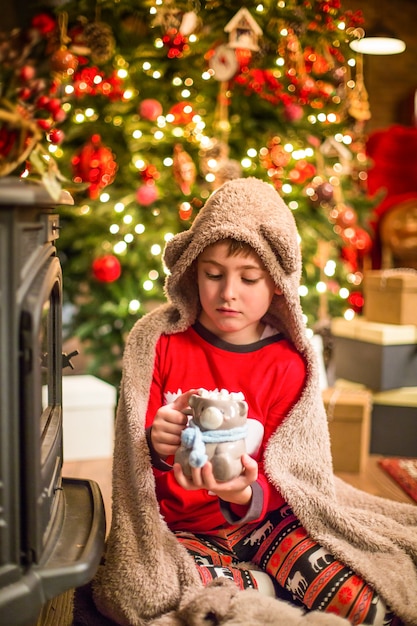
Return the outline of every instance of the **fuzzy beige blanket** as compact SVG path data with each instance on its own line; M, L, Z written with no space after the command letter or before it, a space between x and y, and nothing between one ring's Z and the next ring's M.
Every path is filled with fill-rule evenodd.
M213 194L199 214L190 230L176 236L167 245L164 259L170 273L165 284L168 302L139 320L131 332L126 345L120 399L117 413L114 458L112 523L107 543L106 564L100 568L94 582L94 598L98 610L118 624L136 626L194 624L183 605L201 601L210 590L203 589L193 561L171 533L159 512L151 463L144 430L145 418L152 375L155 346L160 334L180 332L194 322L200 312L193 261L207 245L228 236L248 242L259 254L283 295L275 296L267 316L268 323L285 333L308 362L308 376L302 397L268 443L264 464L270 481L279 489L311 536L367 580L406 624L417 626L417 507L378 498L356 490L335 478L333 474L326 414L322 401L314 351L306 337L298 293L302 265L293 215L271 186L253 178L230 181ZM226 604L235 616L228 621L225 617L211 623L248 626L282 623L266 621L261 604L268 603L267 611L287 610L286 625L328 623L323 613L315 623L313 615L290 614L288 605L280 601L261 598L258 592L239 592L236 599L230 592ZM247 614L249 605L255 605L252 593L258 593L260 615Z

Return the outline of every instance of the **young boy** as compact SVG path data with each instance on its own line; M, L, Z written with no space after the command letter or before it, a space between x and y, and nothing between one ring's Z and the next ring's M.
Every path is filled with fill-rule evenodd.
M251 561L273 579L277 594L312 610L320 610L346 617L351 624L394 625L402 622L417 624L417 509L357 492L333 477L326 416L322 402L314 353L306 337L298 294L301 269L300 251L294 217L270 184L251 178L229 181L213 194L188 231L175 236L167 245L164 258L170 273L165 284L168 302L138 321L127 342L115 440L112 525L108 540L106 563L96 579L95 598L99 610L121 623L142 623L177 607L182 594L221 576L232 579L240 588L257 587L258 574L241 563ZM200 388L243 392L248 408L247 454L242 456L243 474L224 483L216 480L209 462L186 477L178 464L172 464L186 423L190 395Z

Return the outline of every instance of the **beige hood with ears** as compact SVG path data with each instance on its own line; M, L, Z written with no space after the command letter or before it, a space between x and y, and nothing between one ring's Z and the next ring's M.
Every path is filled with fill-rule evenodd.
M167 243L164 254L164 262L170 273L166 282L166 293L168 298L181 312L190 324L194 321L198 313L198 295L194 262L205 247L222 239L231 238L247 243L252 246L264 263L276 285L282 292L283 296L275 296L269 312L269 322L289 335L295 344L299 346L300 339L304 344L304 333L298 291L301 273L301 258L297 229L293 215L280 196L271 185L255 178L250 177L229 181L213 193L197 216L190 229L175 236Z
M417 626L417 507L380 499L351 488L333 476L327 419L322 400L314 352L306 337L298 294L301 264L297 233L293 216L275 190L268 184L252 178L229 181L210 197L189 231L177 235L166 245L165 262L171 272L166 281L167 302L140 319L129 334L124 354L123 373L117 413L113 469L113 492L112 523L108 538L104 566L100 567L94 581L94 598L99 611L119 624L130 626L149 626L156 617L173 612L174 625L184 595L191 599L199 594L201 582L193 561L161 517L155 491L155 482L145 432L145 421L157 342L162 333L171 334L181 332L196 320L199 307L194 261L207 245L230 236L249 243L258 253L283 295L274 296L268 315L268 322L285 333L304 356L307 364L306 384L300 399L269 440L265 450L264 466L270 482L277 487L311 536L370 583L407 625ZM254 621L243 612L239 623L245 626L264 626L262 619ZM298 618L287 626L301 626L304 617Z

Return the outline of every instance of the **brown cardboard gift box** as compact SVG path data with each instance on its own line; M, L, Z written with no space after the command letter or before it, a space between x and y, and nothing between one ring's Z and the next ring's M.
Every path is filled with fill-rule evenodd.
M361 317L356 317L350 321L343 318L333 318L331 322L331 331L333 339L332 367L334 371L335 379L343 379L362 384L374 391L380 391L409 386L417 386L417 325L409 325L386 324L371 322Z
M336 386L323 390L322 394L325 407L327 411L334 471L339 472L360 472L363 467L369 453L370 439L370 419L372 403L372 395L369 390L352 388L345 388Z
M370 321L391 324L417 324L417 271L405 268L404 269L376 270L366 272L364 276L364 316Z

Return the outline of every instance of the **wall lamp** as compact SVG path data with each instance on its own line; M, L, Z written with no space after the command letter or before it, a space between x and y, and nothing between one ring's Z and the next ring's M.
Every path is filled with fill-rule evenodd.
M406 48L405 42L398 38L383 25L378 25L368 34L361 28L354 29L352 33L357 39L351 41L349 45L355 52L372 55L390 55L402 53Z

